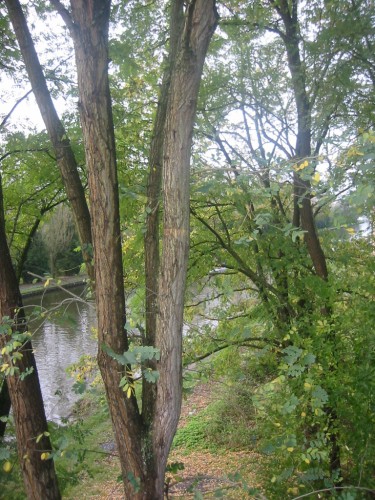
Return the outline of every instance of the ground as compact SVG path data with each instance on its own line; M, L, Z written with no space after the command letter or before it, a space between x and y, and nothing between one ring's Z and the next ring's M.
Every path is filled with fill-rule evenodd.
M253 451L219 451L213 452L206 450L185 450L178 448L171 451L169 462L178 462L184 464L184 469L169 477L168 500L202 498L207 499L214 498L216 490L221 490L222 498L229 499L244 499L244 491L241 487L241 481L245 480L250 487L261 487L257 478L257 472L262 458ZM215 398L215 383L197 384L192 393L184 400L179 427L185 426L191 417L204 409ZM123 500L124 498L121 482L112 479L99 483L95 494L90 487L90 496L80 496L80 498L97 498L103 500ZM117 457L113 455L106 458L106 464L109 469L118 469L118 475L120 471ZM105 442L103 448L109 451L114 448L113 442ZM235 473L240 473L240 477L234 477ZM197 496L197 490L203 496ZM88 477L86 482L91 483Z

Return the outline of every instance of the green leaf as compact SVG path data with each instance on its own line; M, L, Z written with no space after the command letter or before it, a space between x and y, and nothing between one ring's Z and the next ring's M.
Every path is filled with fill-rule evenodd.
M285 358L286 364L291 365L297 361L301 355L303 351L303 350L297 347L293 346L288 346L287 348L283 349L282 353L286 354Z
M72 389L75 394L83 394L86 390L86 382L84 381L77 381L73 384Z
M185 468L183 463L181 462L171 462L173 463L169 463L166 468L166 472L169 472L174 474L181 470L184 470Z
M312 392L312 406L315 408L321 408L328 402L329 398L328 393L320 386L316 386Z
M288 375L293 377L297 377L300 375L305 371L306 367L301 365L302 364L294 364L288 369L287 373Z
M150 383L156 383L160 376L158 371L154 370L144 370L143 373L143 375L146 381Z
M282 408L281 412L284 414L289 414L293 412L295 410L299 403L299 399L294 395L292 395L290 399L286 402Z
M302 363L306 365L310 365L314 363L316 359L316 356L311 353L307 353L301 360Z

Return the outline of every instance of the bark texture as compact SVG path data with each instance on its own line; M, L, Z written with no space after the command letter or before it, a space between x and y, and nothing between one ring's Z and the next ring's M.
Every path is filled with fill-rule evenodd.
M14 375L7 375L7 385L13 411L17 442L19 461L23 477L27 497L32 500L49 499L53 500L61 498L56 477L53 460L41 460L41 453L51 451L51 444L48 436L44 436L36 443L36 438L48 430L36 365L30 340L18 349L22 356L15 365L20 369ZM12 327L14 331L21 332L27 331L22 309L22 301L6 238L5 228L3 200L0 177L0 325L4 323L4 317L10 318L13 322ZM0 350L4 347L9 339L9 335L2 333L0 337ZM19 375L32 368L34 370L22 380ZM4 354L3 358L4 362L11 363L8 355Z
M93 280L94 275L92 261L92 244L90 214L86 201L85 194L78 171L76 160L64 127L56 112L36 50L21 6L19 0L5 0L10 19L12 23L36 100L54 150L66 193L73 210L76 226L84 260L89 277Z
M184 20L184 15L182 7L179 2L174 2L171 9L169 55L163 77L154 124L149 156L149 172L147 186L147 208L146 231L144 240L145 254L145 281L146 285L145 296L145 335L145 345L155 345L156 329L156 321L158 309L158 283L160 264L160 216L162 201L161 188L162 182L163 149L165 128L170 92L170 86ZM156 397L156 385L144 381L142 396L142 414L145 425L149 428L152 422ZM147 364L151 369L156 369L156 364L151 362Z
M99 344L98 361L105 386L119 453L124 481L126 498L143 498L135 492L131 483L128 479L129 474L143 481L144 473L141 440L141 418L135 397L127 398L119 385L125 370L101 348L105 345L120 354L129 348L125 328L126 319L122 263L122 255L115 145L111 103L108 78L108 28L110 8L110 1L97 0L83 1L77 0L71 3L71 12L67 11L59 2L53 2L68 25L74 41L80 101L79 107L84 140L89 186L89 196L91 211L95 270L96 298Z
M160 493L163 487L165 469L169 451L177 426L181 408L182 386L182 336L185 283L187 268L189 240L189 210L190 162L192 139L199 88L205 59L210 40L216 26L217 18L214 0L197 0L189 3L186 8L184 24L182 28L170 85L170 92L166 118L163 151L163 226L162 249L158 287L158 310L156 320L156 347L160 349L160 361L157 366L159 373L155 411L153 419L153 453L156 458L156 483L155 490ZM183 8L183 2L178 0L179 7Z

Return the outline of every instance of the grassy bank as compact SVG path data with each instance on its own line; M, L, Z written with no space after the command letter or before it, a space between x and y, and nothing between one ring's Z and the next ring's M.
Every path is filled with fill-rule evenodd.
M113 453L113 435L109 415L102 391L95 391L87 394L75 407L71 422L65 426L59 426L50 423L50 431L54 449L54 457L62 496L67 499L90 498L107 498L101 495L102 486L107 480L115 481L119 474L119 469L116 458ZM10 438L6 446L10 453L10 457L6 459L13 465L10 473L6 473L1 466L0 473L0 481L1 487L0 498L6 500L20 500L25 498L15 447L15 442ZM12 432L11 427L8 432L8 437Z

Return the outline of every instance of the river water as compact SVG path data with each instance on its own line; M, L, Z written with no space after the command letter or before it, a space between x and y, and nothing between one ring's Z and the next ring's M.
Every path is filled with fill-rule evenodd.
M71 414L73 404L79 397L72 389L74 381L67 373L67 368L78 361L84 354L97 355L97 341L94 337L92 329L96 326L96 314L94 303L84 300L84 286L79 286L65 290L49 291L43 294L34 296L27 296L23 300L27 317L35 307L40 311L45 313L44 317L38 316L29 322L29 330L33 335L32 340L45 406L47 419L60 423L62 417L67 417ZM184 326L184 336L188 335L189 331L199 330L207 326L215 328L217 321L200 316L196 316L189 324ZM206 289L195 295L195 301L199 301L212 295L212 289ZM205 310L206 314L219 305L219 300L215 299L206 304Z
M26 312L28 316L35 305L47 314L43 317L38 317L30 322L29 329L33 335L32 340L46 411L47 419L60 423L62 417L67 417L71 412L73 404L78 398L72 389L74 382L65 371L68 367L79 360L81 356L85 354L96 355L97 349L97 342L94 337L92 330L96 323L96 313L92 302L83 301L84 287L75 287L66 291L59 290L36 296L25 297L23 300ZM76 300L70 294L76 295Z

